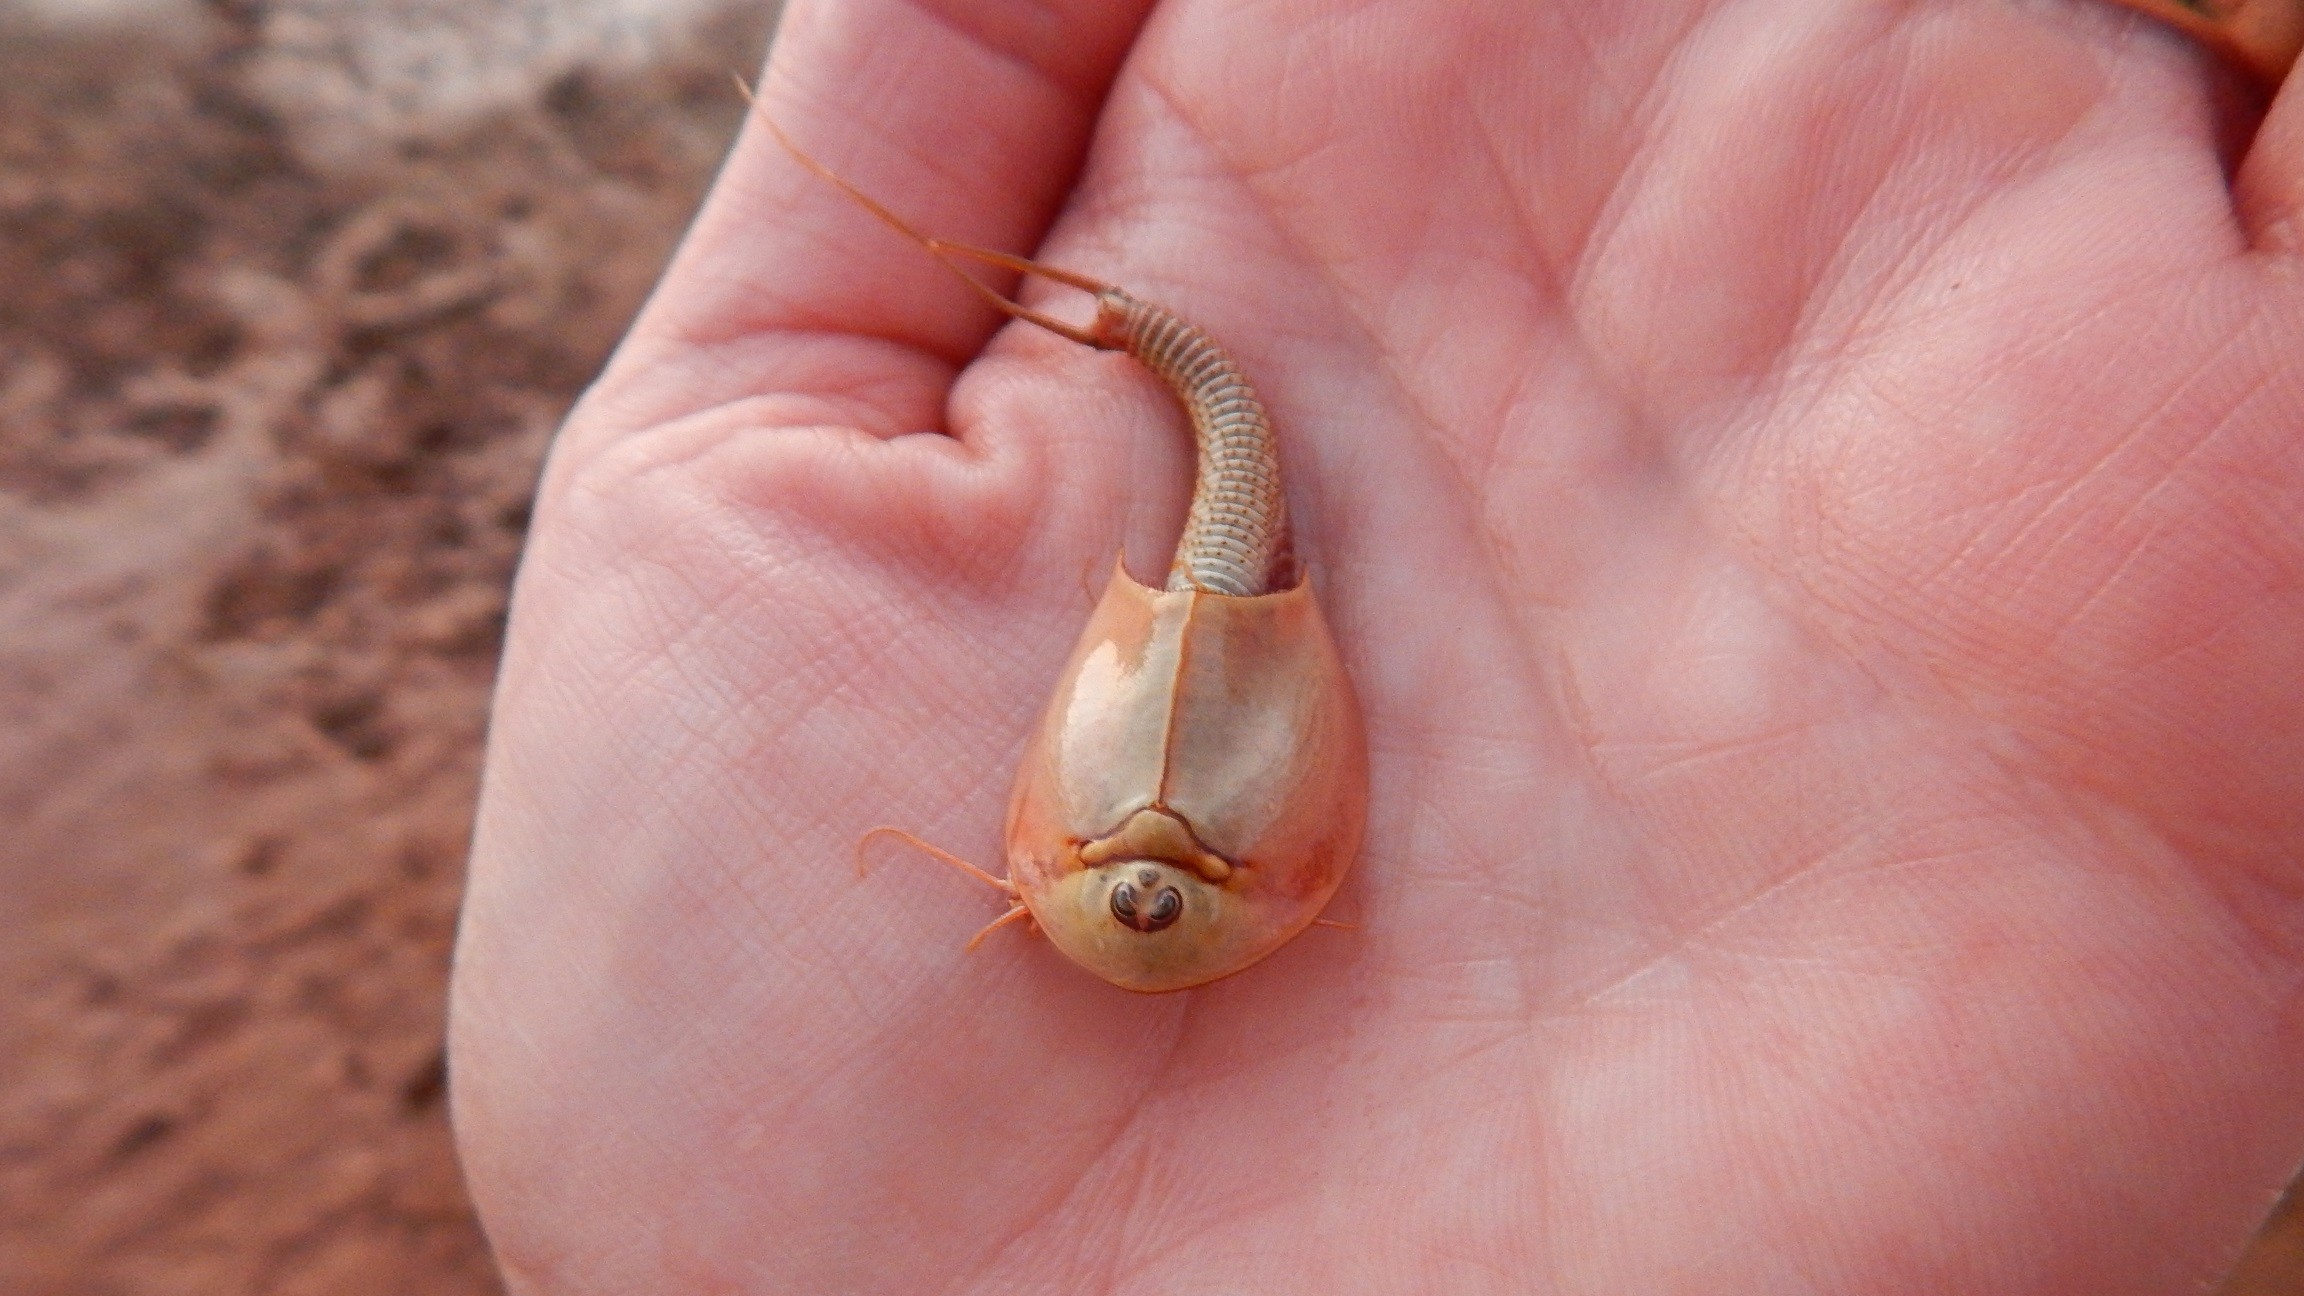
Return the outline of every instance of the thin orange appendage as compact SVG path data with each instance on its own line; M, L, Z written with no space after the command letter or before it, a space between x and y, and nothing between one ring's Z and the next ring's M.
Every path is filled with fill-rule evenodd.
M1043 264L1026 258L978 246L940 238L930 238L924 241L928 247L939 254L950 253L1024 273L1033 274L1095 294L1114 291L1114 286L1081 273Z
M866 876L867 868L864 853L866 846L877 837L888 836L904 841L922 852L998 889L1013 898L1016 893L1013 884L1007 880L993 875L977 866L951 853L933 845L904 830L890 826L879 826L869 830L859 838L854 852L858 877Z
M1335 920L1322 917L1315 917L1311 925L1328 927L1341 930L1352 931L1358 931L1363 930L1363 925Z
M1024 307L972 277L951 259L956 255L1039 276L1096 294L1111 291L1110 285L1081 274L988 249L927 236L826 165L801 149L761 107L751 87L740 77L736 78L739 91L779 143L802 165L846 194L849 198L909 240L925 249L964 283L999 310L1081 344L1100 349L1116 349L1117 344L1088 331Z
M977 932L964 946L964 952L972 952L995 930L1022 918L1029 920L1029 909L1019 901L1001 916Z

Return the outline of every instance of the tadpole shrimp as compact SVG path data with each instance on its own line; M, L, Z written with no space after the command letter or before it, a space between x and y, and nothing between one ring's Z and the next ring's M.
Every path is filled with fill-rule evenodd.
M1368 771L1361 710L1312 588L1295 557L1275 434L1240 366L1212 337L1174 312L1085 274L925 235L802 150L762 111L759 118L799 162L944 264L999 310L1089 348L1126 352L1163 380L1190 416L1198 464L1190 508L1163 589L1138 584L1119 563L1058 680L1022 760L1006 816L1004 879L893 826L870 829L857 845L893 835L1000 891L1010 906L968 944L1011 922L1030 922L1069 958L1116 986L1147 993L1184 989L1242 971L1316 922L1357 854L1365 818ZM974 259L1091 293L1095 318L1081 328L1015 303L963 271L954 258Z

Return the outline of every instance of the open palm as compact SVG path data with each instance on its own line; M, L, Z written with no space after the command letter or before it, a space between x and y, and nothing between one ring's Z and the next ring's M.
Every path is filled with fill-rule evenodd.
M858 835L893 822L992 866L1012 766L1113 555L1155 578L1182 514L1187 447L1173 403L1131 363L999 321L958 283L749 130L665 285L554 451L522 574L489 762L454 1002L455 1113L483 1217L521 1292L2187 1292L2228 1263L2304 1142L2304 265L2285 248L2304 158L2304 108L2282 100L2261 130L2194 50L2108 7L2001 0L1394 3L918 4L794 2L763 90L766 109L826 160L934 233L1034 253L1178 308L1233 347L1282 428L1302 546L1364 700L1374 767L1367 844L1333 911L1361 929L1312 931L1248 973L1179 996L1137 997L1098 983L1022 930L960 948L1001 906L989 889L895 849L852 871Z

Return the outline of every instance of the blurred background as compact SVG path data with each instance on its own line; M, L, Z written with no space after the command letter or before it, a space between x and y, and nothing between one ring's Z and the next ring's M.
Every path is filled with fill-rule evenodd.
M538 462L549 434L630 319L697 203L742 114L729 74L756 71L775 13L765 0L0 0L0 1293L484 1293L498 1288L459 1182L443 1113L442 1000L490 679Z
M550 433L634 313L699 199L742 114L728 76L758 68L775 0L0 0L0 1294L428 1294L499 1291L454 1163L443 1107L442 1002L490 681L538 464ZM2304 1293L2304 1215L2287 1209L2226 1287L2228 1296Z

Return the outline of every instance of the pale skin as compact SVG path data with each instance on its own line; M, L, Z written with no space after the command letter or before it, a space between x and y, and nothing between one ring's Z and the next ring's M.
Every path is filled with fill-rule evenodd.
M2262 105L2181 36L2105 4L2016 0L1422 4L792 3L761 101L800 142L928 231L1077 268L1185 312L1238 354L1281 429L1300 543L1364 702L1374 770L1366 848L1322 928L1226 982L1152 998L1099 984L1017 924L961 949L1004 905L994 889L883 840L864 879L849 864L861 833L894 822L995 871L1014 761L1115 551L1156 580L1184 508L1181 420L1131 362L1010 324L751 128L656 297L553 451L511 623L454 990L453 1109L475 1196L515 1292L2191 1293L2226 1267L2304 1151L2304 89ZM1085 319L1079 296L1034 285L1025 300Z

